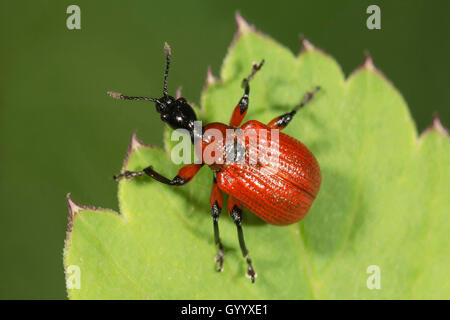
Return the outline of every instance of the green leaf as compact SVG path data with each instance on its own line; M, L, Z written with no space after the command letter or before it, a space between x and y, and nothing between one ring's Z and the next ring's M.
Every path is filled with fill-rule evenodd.
M234 225L224 209L219 222L226 255L223 273L216 272L213 260L217 251L214 245L209 203L212 174L208 168L203 168L192 182L182 187L169 187L145 177L120 181L118 195L121 213L76 205L69 197L70 221L64 256L67 280L73 280L68 268L73 264L80 268L80 288L67 289L71 299L106 299L110 298L145 299L307 299L450 298L450 251L449 242L450 220L448 216L450 205L450 146L448 134L436 118L430 128L419 137L404 100L397 90L374 66L370 57L347 79L333 59L304 40L302 53L297 56L281 45L257 31L238 16L238 31L225 59L219 81L210 74L201 98L201 120L228 122L232 111L242 94L241 81L249 73L252 62L263 59L267 62L251 83L250 107L246 118L266 122L289 110L301 100L305 92L320 84L322 89L308 106L298 114L284 132L304 142L317 157L322 170L322 187L307 217L297 224L286 227L268 225L246 210L243 230L258 277L254 285L245 276L246 264L241 255ZM150 165L169 178L175 176L179 167L171 163L168 152L145 145L133 136L124 167L129 170L139 170ZM379 266L381 289L369 290L367 268L372 265ZM166 132L165 146L170 149L170 132Z

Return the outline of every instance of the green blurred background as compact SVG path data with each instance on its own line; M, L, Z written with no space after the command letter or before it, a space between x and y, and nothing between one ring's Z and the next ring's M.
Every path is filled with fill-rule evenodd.
M259 1L104 1L1 1L0 18L0 249L0 298L62 299L66 297L62 259L68 212L65 198L67 193L78 203L117 209L116 185L111 176L119 171L133 130L145 142L161 146L163 127L152 104L119 102L105 96L108 89L135 95L160 96L164 60L162 48L165 40L172 45L173 61L169 83L171 93L182 85L184 96L198 103L208 65L217 75L235 30L234 14L237 10L252 24L296 52L300 50L299 35L303 34L314 44L332 55L341 64L346 76L362 62L365 49L371 53L376 64L404 95L420 132L430 123L433 113L437 112L445 126L450 125L449 55L450 1L274 1L270 3ZM366 29L366 9L369 4L378 4L381 8L382 30ZM66 25L66 7L75 3L81 7L81 30L67 30ZM238 97L230 97L230 114Z

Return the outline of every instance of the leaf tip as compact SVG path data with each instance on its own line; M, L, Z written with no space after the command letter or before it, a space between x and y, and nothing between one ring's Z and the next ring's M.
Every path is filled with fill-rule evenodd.
M73 222L75 215L83 209L83 206L81 206L77 204L71 199L70 194L69 192L66 197L69 211L68 224L68 233L70 233L72 231L73 227Z
M365 56L363 64L362 63L361 68L364 68L369 70L370 71L374 72L378 71L375 66L373 60L372 56L371 55L367 50L365 53Z
M176 99L178 99L182 97L182 87L180 86L177 90L175 96Z
M130 147L131 151L135 151L141 147L145 146L145 145L137 136L136 132L133 132L130 143Z
M208 66L206 74L206 78L204 88L203 86L202 94L212 85L219 82L219 80L212 72L212 70L210 66Z
M206 78L206 86L209 86L219 81L218 78L213 75L212 71L211 66L208 66Z
M356 71L365 69L371 72L376 73L383 77L383 78L389 82L390 82L384 74L375 66L373 58L369 51L366 50L364 53L364 60L362 64L356 69Z
M126 168L132 152L136 151L141 148L144 147L151 148L155 148L155 147L149 144L147 144L143 142L137 137L136 132L133 132L129 145L127 153L122 168L124 169Z
M315 46L304 36L300 36L301 44L301 50L300 54L302 54L306 52L316 50Z
M392 87L395 87L391 81L387 78L381 70L376 67L373 58L371 54L366 50L364 53L364 60L362 64L353 71L349 77L349 78L358 73L361 71L366 70L371 73L377 74L379 76L385 81Z
M242 35L247 34L252 32L264 37L266 37L263 33L257 30L253 25L249 24L245 18L238 12L236 12L235 15L235 19L237 27L237 30L235 34L229 50L234 47L234 46Z
M298 58L299 58L306 53L311 52L316 52L321 54L327 57L332 58L330 55L321 49L317 47L313 44L303 35L300 36L301 45L301 49L299 55L298 53Z
M240 34L244 34L250 31L254 31L254 27L249 24L242 16L240 13L241 12L236 12L235 15L235 19L237 26L237 33Z
M69 213L68 222L67 237L66 242L69 238L69 234L72 232L74 219L78 213L79 214L81 211L85 211L108 212L113 212L109 209L105 209L100 207L80 205L74 202L71 198L70 193L68 193L66 197Z
M441 122L439 117L437 113L436 112L433 116L433 119L431 124L422 132L421 137L422 137L429 133L433 131L435 131L440 134L448 138L449 136L450 138L450 134L448 130Z

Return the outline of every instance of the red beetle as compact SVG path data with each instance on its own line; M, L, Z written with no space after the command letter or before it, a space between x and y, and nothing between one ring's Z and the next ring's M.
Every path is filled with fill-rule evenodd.
M213 171L213 183L210 201L213 221L215 242L219 250L216 260L219 272L223 270L224 253L219 234L218 221L223 204L223 192L229 195L228 210L237 227L238 236L242 254L246 259L248 267L247 275L254 283L256 275L244 241L242 226L242 205L267 222L276 225L287 225L297 222L306 215L319 190L321 179L319 164L313 154L299 141L278 131L286 127L300 108L313 98L319 87L306 94L302 102L291 111L274 119L266 125L254 120L247 122L240 126L246 114L249 103L249 83L256 73L264 65L264 60L259 64L253 65L251 73L243 82L244 93L234 110L229 125L215 122L203 126L200 131L195 129L196 115L192 108L183 97L175 98L167 93L167 80L170 62L170 48L166 42L165 46L166 66L164 77L163 97L157 98L127 96L114 92L107 92L112 98L130 100L145 100L154 102L162 120L174 129L184 129L188 131L197 153L203 162L185 165L172 180L159 174L150 166L140 171L125 171L114 176L115 179L147 175L162 183L179 187L189 182L204 164L208 164ZM256 133L257 147L266 146L266 150L256 149L246 134L240 137L236 134L229 140L212 138L209 133L212 129L226 136L230 129ZM213 154L227 155L227 162L223 161L223 157L218 157L221 161L206 162L201 155L214 143ZM254 150L259 157L265 150L270 156L264 161L257 157L252 163L250 155ZM277 139L270 138L260 133L277 130Z

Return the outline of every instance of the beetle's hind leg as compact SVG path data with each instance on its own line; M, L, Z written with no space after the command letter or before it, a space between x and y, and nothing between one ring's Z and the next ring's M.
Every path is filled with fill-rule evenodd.
M212 217L213 221L214 231L214 237L215 243L219 250L217 255L215 258L215 262L219 264L217 271L221 272L223 270L224 256L223 246L220 237L218 222L220 214L222 209L223 203L223 193L219 188L217 184L216 176L216 172L214 172L213 183L210 200L211 212Z
M243 232L242 227L242 208L238 200L230 195L228 202L228 210L237 228L238 237L241 250L243 256L246 260L247 264L247 278L248 276L251 280L253 284L257 275L254 269L247 249L245 244Z
M320 87L316 87L314 90L306 93L301 103L294 107L294 109L290 112L282 115L274 119L270 122L269 122L267 126L273 129L280 129L280 130L284 128L288 125L295 115L299 109L303 107L314 98L314 96L320 89Z

